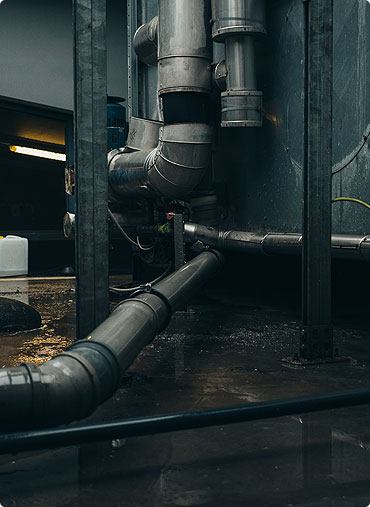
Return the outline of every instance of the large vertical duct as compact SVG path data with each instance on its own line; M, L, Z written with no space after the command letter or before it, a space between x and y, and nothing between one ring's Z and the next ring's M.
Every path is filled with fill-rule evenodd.
M226 55L225 64L221 62L216 68L215 82L225 83L224 75L226 74L226 90L221 93L221 127L257 127L262 126L262 92L257 90L255 64L254 37L266 33L265 24L265 0L212 0L212 36L215 42L224 42Z
M159 0L159 14L157 34L158 42L158 94L163 104L164 124L160 129L158 146L154 149L130 153L119 151L109 154L109 182L116 195L143 196L159 195L170 199L185 198L199 184L210 162L212 139L212 127L207 124L206 105L211 87L211 63L212 49L210 33L210 0ZM153 44L145 44L149 41L155 42L155 19L137 30L136 39L136 48L142 61L146 60L152 62Z
M159 0L159 37L158 60L158 73L159 95L176 92L198 92L209 93L211 85L211 68L212 52L209 25L210 14L209 1L205 0Z

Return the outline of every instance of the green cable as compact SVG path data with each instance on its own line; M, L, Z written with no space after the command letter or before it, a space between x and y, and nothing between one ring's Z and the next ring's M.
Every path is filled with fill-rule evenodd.
M332 200L332 204L333 203L344 201L353 202L361 205L365 207L370 210L370 205L367 203L361 200L353 198L343 197L338 197L340 198L335 198Z

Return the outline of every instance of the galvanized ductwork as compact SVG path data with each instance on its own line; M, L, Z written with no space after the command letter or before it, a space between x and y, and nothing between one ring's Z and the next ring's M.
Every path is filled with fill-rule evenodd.
M158 60L158 73L159 95L174 92L198 92L209 93L211 86L211 72L212 48L209 25L210 13L209 0L159 0L159 37Z
M265 24L265 0L212 0L212 36L214 41L225 43L226 62L221 62L216 66L214 78L219 87L224 90L221 94L221 127L249 127L262 126L262 92L257 90L254 47L254 36L266 33Z
M157 66L158 36L158 15L152 19L152 20L138 28L135 34L133 43L135 51L140 61L144 63L149 66Z
M123 373L141 351L167 324L172 314L179 306L183 305L191 294L219 268L223 257L217 252L210 251L202 253L147 291L134 294L118 306L108 318L84 340L78 341L67 350L38 367L27 364L17 367L0 368L0 430L15 430L55 426L84 418L93 412L97 406L110 397L118 387Z
M160 100L163 101L164 124L159 130L159 140L154 149L147 148L147 144L140 141L140 137L146 135L131 124L127 144L130 149L112 151L108 156L110 186L115 196L130 196L149 197L157 195L170 199L182 199L189 195L202 179L205 172L210 163L212 142L212 128L199 115L199 97L208 97L211 87L211 63L212 49L210 33L210 0L159 0L158 38L158 92ZM135 36L135 47L141 60L147 63L152 60L154 46L147 41L155 42L156 24L155 19L139 28ZM181 105L186 98L186 112ZM135 136L134 146L130 139ZM131 149L142 150L133 153ZM132 119L137 123L139 119Z
M179 124L166 125L160 128L160 135L158 147L150 151L146 150L127 153L120 150L114 150L108 155L109 173L109 183L116 194L123 195L149 197L156 195L171 199L177 199L185 197L199 184L209 164L212 142L212 130L209 125L198 123L183 123Z
M279 233L275 232L259 233L231 230L221 230L193 223L188 223L184 225L184 238L186 243L192 243L199 241L205 245L226 251L264 255L300 255L302 250L302 235L295 233ZM370 236L352 235L337 235L332 235L332 256L336 258L349 260L370 261Z

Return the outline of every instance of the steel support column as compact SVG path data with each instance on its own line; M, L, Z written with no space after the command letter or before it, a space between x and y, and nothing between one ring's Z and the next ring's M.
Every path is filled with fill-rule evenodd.
M333 357L333 341L331 321L331 208L332 188L331 179L332 157L332 93L333 81L332 72L333 50L333 0L310 0L304 2L305 16L305 123L304 144L305 149L304 166L303 246L302 279L302 325L300 347L301 358L307 360Z
M87 335L108 316L108 243L107 198L108 185L107 180L106 154L107 150L106 120L107 110L106 102L107 88L106 53L106 0L73 0L74 28L74 122L76 181L76 263L77 285L77 337L82 338Z

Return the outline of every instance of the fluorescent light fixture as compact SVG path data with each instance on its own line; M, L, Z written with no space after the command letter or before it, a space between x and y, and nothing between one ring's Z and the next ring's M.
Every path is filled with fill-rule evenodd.
M21 154L44 158L61 161L66 161L66 155L61 153L54 152L43 150L26 147L10 145L9 147L10 151Z

